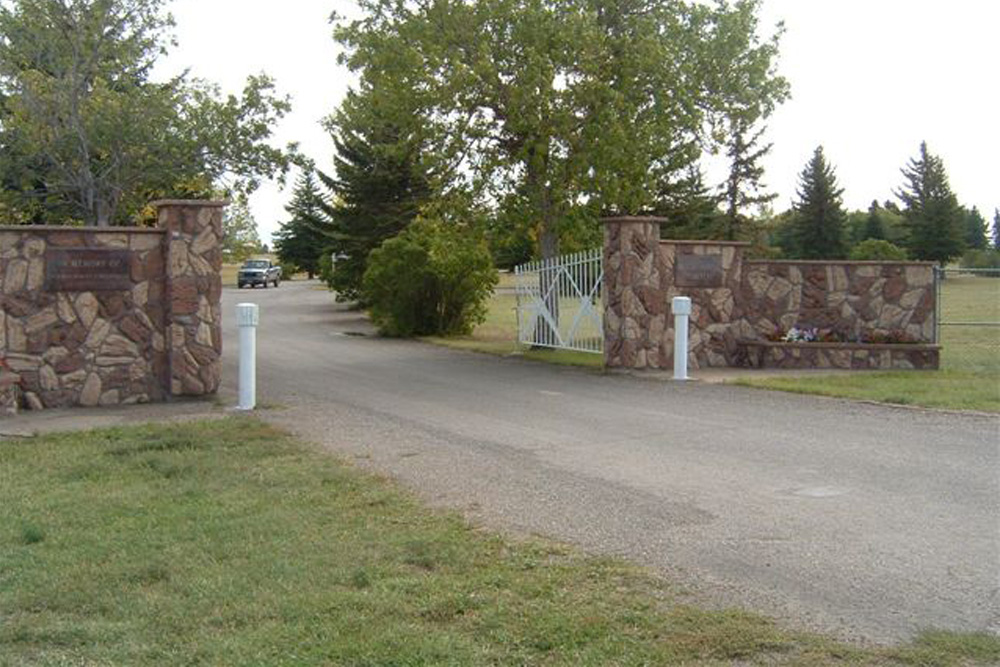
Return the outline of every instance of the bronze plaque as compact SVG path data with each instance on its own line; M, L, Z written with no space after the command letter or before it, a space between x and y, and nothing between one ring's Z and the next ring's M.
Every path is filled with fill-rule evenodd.
M83 249L47 249L46 254L46 270L44 287L46 291L101 291L131 289L132 285L130 274L132 253L127 250Z
M724 275L722 263L722 256L718 254L706 255L678 254L675 260L675 285L679 287L691 287L706 288L723 287Z

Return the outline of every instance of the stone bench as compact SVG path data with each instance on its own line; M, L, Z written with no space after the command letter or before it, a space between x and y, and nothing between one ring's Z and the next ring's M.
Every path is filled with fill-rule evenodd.
M744 351L749 366L760 368L880 370L938 369L940 364L940 346L931 344L849 343L827 342L790 342L744 339L737 343Z

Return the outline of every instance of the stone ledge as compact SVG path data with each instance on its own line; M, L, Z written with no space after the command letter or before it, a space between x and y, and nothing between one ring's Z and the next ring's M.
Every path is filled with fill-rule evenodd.
M670 218L653 216L611 216L598 219L601 224L616 224L639 223L661 224L668 222Z
M813 349L867 350L873 349L884 350L921 351L942 350L940 345L924 343L876 343L810 342L776 341L746 339L737 341L738 345L774 348Z
M0 225L0 232L11 232L30 233L39 232L84 233L93 234L108 233L112 234L129 233L142 233L165 234L166 230L160 228L150 227L126 226L95 227L91 226L86 227L51 225Z
M802 265L845 266L901 266L932 267L938 265L934 262L905 261L848 260L786 260L764 259L747 259L744 263L756 265L781 265L785 266Z
M795 369L818 368L833 368L849 370L937 370L940 366L940 346L935 344L845 343L823 343L744 340L736 342L746 353L743 359L746 366L759 368L790 368Z
M209 208L220 208L230 205L230 200L197 200L175 199L165 199L150 202L150 205L157 208L168 206L187 206Z
M696 245L715 246L738 247L749 247L753 244L749 242L731 241L720 240L722 241L708 240L682 240L662 239L658 242L662 245Z

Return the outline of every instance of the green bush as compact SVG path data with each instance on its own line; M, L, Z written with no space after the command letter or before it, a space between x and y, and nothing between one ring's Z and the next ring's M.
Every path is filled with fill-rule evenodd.
M857 244L850 252L849 259L855 261L904 261L908 259L907 251L885 240L869 239Z
M369 255L362 283L362 295L368 306L373 321L384 335L397 336L467 334L486 317L486 302L498 280L488 247L482 238L466 228L432 219L420 219L414 222L400 235L386 241Z
M300 272L300 268L296 264L287 261L279 262L281 270L281 280L286 281L291 281L296 274Z

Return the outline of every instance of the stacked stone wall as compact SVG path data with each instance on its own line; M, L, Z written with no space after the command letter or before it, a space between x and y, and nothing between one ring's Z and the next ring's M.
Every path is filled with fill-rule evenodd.
M933 342L935 298L933 267L931 263L802 262L748 261L744 276L743 317L752 330L745 329L746 337L762 337L792 328L815 328L837 332L845 340L859 340L866 334L885 335L898 332L914 341Z
M15 396L29 408L111 405L158 401L172 396L210 394L218 388L221 347L221 278L221 202L160 202L159 229L119 228L106 229L26 226L0 227L0 367L0 382L6 402ZM113 267L103 274L73 274L74 267L89 262Z
M816 262L753 261L743 257L748 244L706 241L660 241L657 218L613 218L605 220L605 364L611 368L659 369L672 368L674 335L671 302L677 295L691 298L689 365L693 368L766 364L787 367L896 368L936 368L939 351L934 345L936 298L932 263ZM845 341L901 338L924 345L881 347L859 345L822 348L800 344L757 346L795 327L819 329Z

